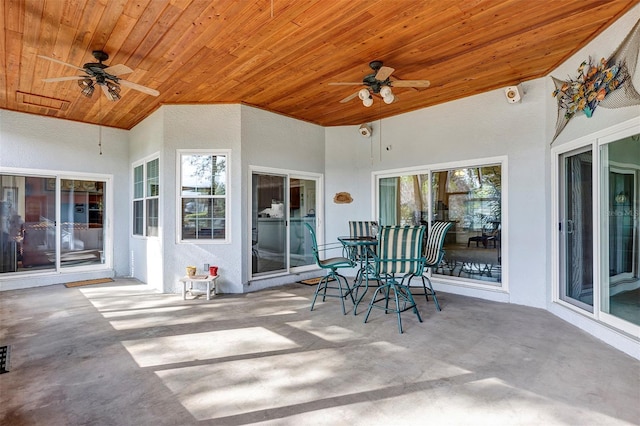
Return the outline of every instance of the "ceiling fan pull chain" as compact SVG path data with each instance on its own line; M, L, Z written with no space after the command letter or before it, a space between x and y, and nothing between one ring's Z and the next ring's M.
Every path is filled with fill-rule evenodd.
M100 96L99 99L99 110L102 111L102 118L100 118L100 115L98 115L99 119L98 123L99 129L99 137L98 141L99 151L99 155L102 155L102 126L101 124L104 117L104 112L102 108L102 96Z

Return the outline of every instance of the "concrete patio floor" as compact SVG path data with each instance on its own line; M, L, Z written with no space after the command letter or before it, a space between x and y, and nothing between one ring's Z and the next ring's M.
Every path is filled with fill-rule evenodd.
M395 317L375 310L364 325L364 308L343 316L337 299L317 304L313 312L308 311L314 287L296 284L240 295L218 295L208 302L204 297L183 301L181 295L157 294L135 280L120 279L113 283L72 288L61 285L0 293L0 345L12 345L10 372L0 375L0 424L9 425L378 425L631 425L640 422L640 362L609 346L543 310L497 303L449 294L438 294L443 310L437 313L432 301L416 297L425 323L420 323L410 311L403 314L404 335L398 333Z

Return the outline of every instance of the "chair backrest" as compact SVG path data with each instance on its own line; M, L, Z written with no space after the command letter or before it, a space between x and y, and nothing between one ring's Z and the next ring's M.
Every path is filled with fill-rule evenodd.
M422 255L422 251L425 228L424 226L382 226L379 232L377 270L380 275L411 274L422 274L424 259Z
M378 226L376 221L349 221L349 228L351 237L358 237L367 236L365 237L375 236L372 228L374 225Z
M438 265L442 259L444 255L443 247L446 234L452 226L453 222L438 221L434 221L428 234L425 246L425 266L428 267Z
M376 237L373 227L378 225L376 221L349 221L349 229L351 237ZM357 258L364 257L366 253L367 247L361 246L355 247L355 254Z
M305 222L304 224L310 233L311 237L312 247L312 252L315 260L318 266L321 266L319 255L319 251L316 237L315 232L313 228L310 224Z

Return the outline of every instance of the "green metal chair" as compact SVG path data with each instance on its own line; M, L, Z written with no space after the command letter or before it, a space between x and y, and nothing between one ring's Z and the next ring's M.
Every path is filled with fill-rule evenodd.
M424 252L425 261L424 266L425 269L437 267L443 259L445 252L443 248L446 235L453 224L452 222L434 221L432 224L426 240ZM421 276L424 293L427 303L429 300L429 294L433 297L437 310L441 312L441 308L437 299L436 293L428 276L422 273ZM427 289L426 282L428 282L428 287Z
M421 323L422 321L414 299L408 285L412 277L422 274L424 267L424 259L422 252L425 226L386 226L379 229L378 253L376 260L376 278L381 284L374 293L368 308L364 322L366 322L373 308L396 313L399 332L403 334L401 315L404 311L411 310L415 313ZM389 307L389 300L393 296L394 306Z
M377 221L349 221L349 225L350 237L377 237L378 225ZM372 249L364 246L359 246L349 253L347 257L349 257L357 262L362 263L367 257L367 251ZM354 283L358 281L360 275L363 271L363 268L359 268L354 279Z
M323 303L327 297L341 298L342 311L346 316L346 311L344 301L348 296L355 305L355 301L352 293L352 289L349 285L347 278L336 271L341 268L354 268L355 262L348 258L344 257L334 257L321 260L319 252L328 245L319 248L314 229L307 223L304 224L311 234L312 242L312 250L317 266L328 271L326 275L321 279L316 288L311 306L311 311L313 311L316 300L319 294L322 293L322 299Z

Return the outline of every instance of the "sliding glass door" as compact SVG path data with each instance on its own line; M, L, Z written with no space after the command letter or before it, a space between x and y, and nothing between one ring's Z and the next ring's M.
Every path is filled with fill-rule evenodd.
M593 226L592 209L593 191L592 168L593 164L591 148L578 151L572 151L561 156L560 219L559 227L560 237L560 298L565 301L588 311L593 312Z
M556 302L631 335L640 335L640 236L639 227L640 205L640 136L637 126L596 140L583 147L562 153L562 147L557 148L557 243L558 254L557 261Z
M304 224L308 223L315 229L316 225L318 206L317 196L319 188L319 177L295 173L256 170L252 172L251 209L251 265L252 277L258 277L302 271L314 267L315 263L312 252L310 235Z
M58 268L87 267L105 264L105 231L106 181L89 178L58 178L54 176L31 176L2 174L0 178L2 190L2 198L0 202L0 273L5 273L54 270Z
M253 213L252 226L252 275L287 271L286 215L285 207L286 201L286 176L280 175L260 173L253 173L252 178Z
M77 179L60 179L60 190L60 239L59 243L60 267L65 268L81 265L92 265L104 263L104 215L105 195L104 191L105 183L101 181Z
M640 278L639 274L640 254L639 216L640 212L640 191L638 184L640 177L640 137L637 135L602 145L600 149L601 179L600 214L602 218L601 225L601 297L600 308L605 318L615 321L622 320L640 327Z
M312 249L310 234L306 228L305 223L311 225L315 231L316 225L316 199L317 183L315 179L306 179L291 176L289 180L289 200L290 198L289 211L290 224L289 251L290 267L293 271L297 268L315 264Z

